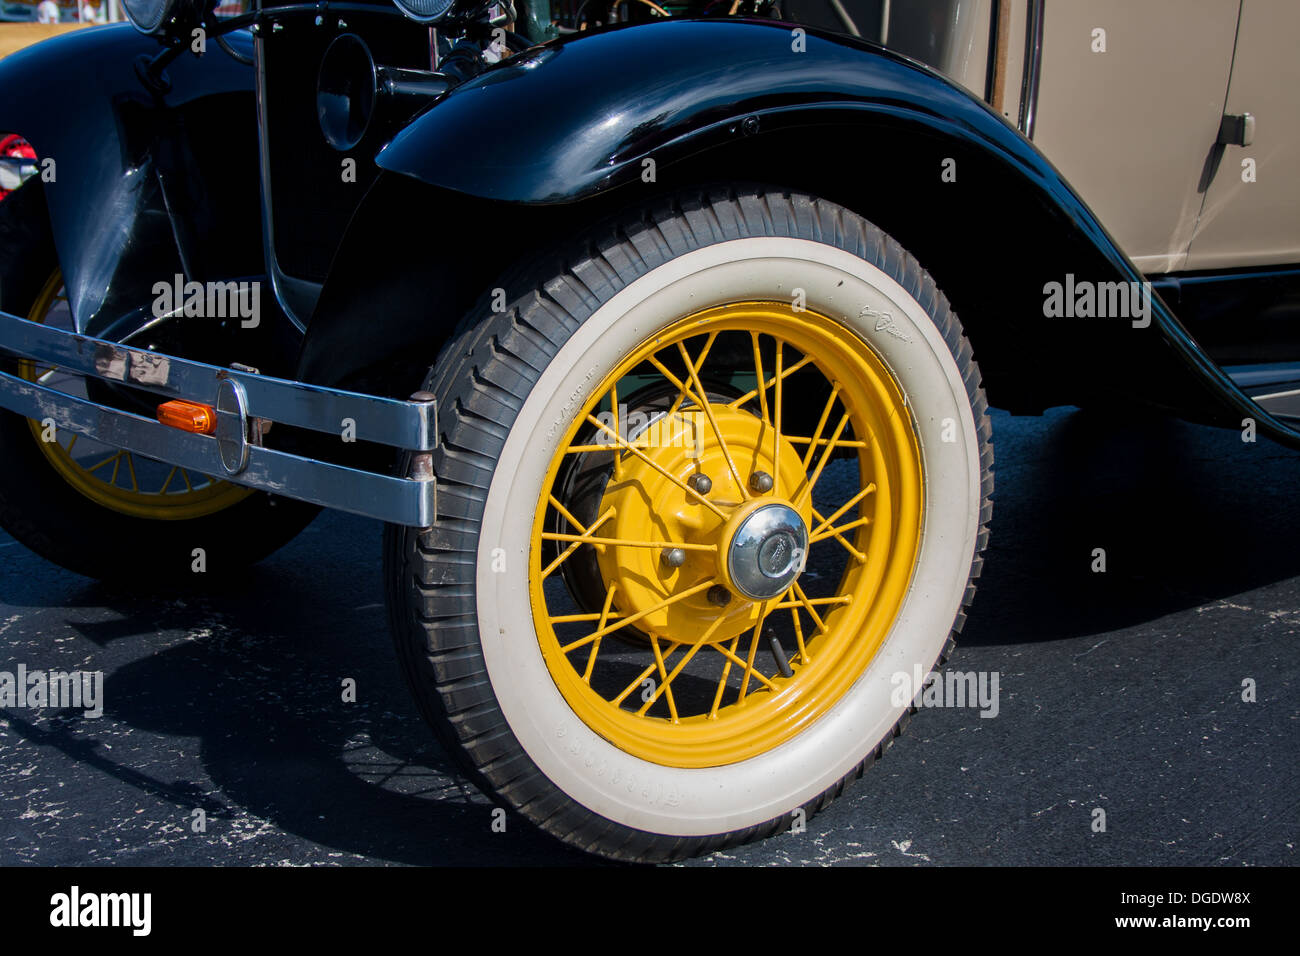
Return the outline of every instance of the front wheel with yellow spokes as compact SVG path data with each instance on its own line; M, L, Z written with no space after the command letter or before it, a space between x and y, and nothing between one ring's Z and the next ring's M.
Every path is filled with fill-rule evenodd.
M313 507L270 496L127 452L90 438L54 428L52 421L34 421L0 411L0 523L12 536L51 561L84 575L133 583L186 579L199 583L261 559L296 536L318 511ZM28 183L0 205L0 309L70 331L71 315L49 230L39 183ZM138 400L100 387L57 368L26 360L7 360L5 370L54 390L111 404ZM150 415L151 406L122 406Z
M862 336L824 315L777 300L712 307L684 317L651 337L610 373L579 414L556 455L536 506L530 589L534 621L551 677L586 724L627 752L670 767L715 767L767 752L812 724L838 700L880 646L907 592L919 543L923 477L912 414L890 372ZM564 476L575 470L602 478L574 496ZM640 394L661 394L660 408L622 399Z
M481 785L560 839L611 858L672 859L781 830L798 810L816 809L882 751L911 711L897 687L940 660L971 596L989 513L992 445L977 370L956 318L923 270L880 231L848 211L809 197L759 192L687 197L581 239L560 272L548 260L515 275L507 314L473 314L425 383L445 409L438 524L423 532L389 528L385 546L390 614L398 651L422 712Z

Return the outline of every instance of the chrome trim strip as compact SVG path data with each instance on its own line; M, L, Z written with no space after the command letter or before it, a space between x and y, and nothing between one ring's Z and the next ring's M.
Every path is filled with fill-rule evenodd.
M1024 65L1018 127L1027 138L1032 140L1034 130L1043 51L1043 27L1045 0L1030 0L1027 14Z
M984 97L985 102L992 105L993 101L997 62L998 48L998 28L1000 13L1001 0L991 0L991 6L988 24L988 40L986 58L986 71Z
M69 430L119 448L203 474L221 476L232 483L400 525L430 528L436 519L436 479L399 478L345 467L254 445L247 446L247 466L237 475L225 474L216 438L181 431L144 417L97 404L0 371L0 405L25 417L41 420L52 419L56 428Z
M291 321L301 331L305 331L322 289L320 285L309 281L288 276L280 268L275 246L271 186L270 147L268 140L269 123L267 117L264 41L259 29L254 29L255 93L259 138L260 183L262 196L262 228L266 267L274 296Z
M246 393L248 416L341 436L346 418L354 421L356 439L414 451L428 451L437 447L436 403L430 402L405 402L230 369L122 345L52 328L0 311L0 349L77 373L137 387L160 395L214 404L222 381L232 380L240 384Z

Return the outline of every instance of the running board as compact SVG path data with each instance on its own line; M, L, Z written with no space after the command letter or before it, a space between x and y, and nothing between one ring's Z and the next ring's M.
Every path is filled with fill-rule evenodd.
M1300 422L1300 362L1226 366L1222 369L1244 393L1272 415L1282 419Z

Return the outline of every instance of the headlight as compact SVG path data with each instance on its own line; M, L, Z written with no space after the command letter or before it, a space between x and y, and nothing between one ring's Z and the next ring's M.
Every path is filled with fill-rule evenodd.
M143 33L150 34L157 32L165 20L171 15L178 0L123 0L126 14L134 26Z
M429 23L440 20L447 15L455 4L455 0L395 0L396 6L408 17L416 21Z

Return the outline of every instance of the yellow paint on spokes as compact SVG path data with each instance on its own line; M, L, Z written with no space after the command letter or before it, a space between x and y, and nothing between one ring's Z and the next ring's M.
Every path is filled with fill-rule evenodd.
M826 713L862 675L893 625L912 578L920 543L923 477L915 426L896 379L864 338L849 327L820 314L773 302L746 302L704 310L674 323L634 350L608 375L570 426L545 476L534 521L530 561L530 597L539 645L553 681L577 716L596 733L626 752L660 765L689 768L725 765L764 754L798 734ZM803 518L810 534L810 549L841 548L844 571L832 594L810 598L799 581L774 600L751 602L728 586L726 555L731 533L749 512L770 501L788 504ZM619 407L621 382L635 371L641 383L651 371L673 400L646 439L611 426L597 412ZM566 458L613 452L616 463L590 524L582 525L556 487ZM547 581L581 548L594 548L596 557L573 573L600 573L591 590L605 595L601 606L553 614L546 592ZM722 332L749 336L755 388L734 398L711 372L718 363L712 347ZM824 514L814 507L812 491L836 449L857 457L859 486ZM794 435L784 431L797 394L785 395L786 380L796 373L819 376L817 394L826 401L812 434ZM598 691L590 682L603 652L613 645L640 658L622 692ZM788 621L793 638L784 649L789 677L761 662L772 653L767 630ZM757 494L748 482L758 470L773 476L772 490ZM703 494L691 482L695 474L707 475L712 486ZM679 549L679 565L663 561L665 549ZM701 695L701 672L716 683ZM567 530L548 532L548 514ZM586 633L561 639L557 627ZM765 369L764 351L775 361Z
M716 442L707 441L710 425L699 416L681 416L691 427L685 430L693 442L661 444L645 449L651 464L635 456L623 464L620 476L611 482L597 511L602 514L612 508L614 513L599 533L620 540L656 540L684 546L685 563L675 569L663 565L660 548L608 546L597 557L605 583L615 583L622 604L643 609L663 602L687 584L714 575L722 586L730 588L725 565L726 546L739 516L760 502L756 497L746 501ZM639 629L671 636L677 642L728 642L757 623L760 605L736 599L721 609L703 592L650 613L639 622ZM772 433L755 414L723 407L715 410L715 419L726 437L728 449L741 449L744 476L759 470L776 475L799 474L800 457L788 440L779 443L782 468L773 468ZM709 475L713 485L708 498L728 511L725 519L702 506L684 488L694 474ZM799 510L807 525L811 520L811 500ZM782 488L762 497L763 501L777 501Z
M165 465L155 488L144 491L137 466L143 461L125 450L90 456L96 464L86 465L72 455L78 437L70 432L66 444L58 435L54 441L44 441L44 427L40 421L29 419L29 425L37 445L55 470L68 484L96 504L115 512L134 517L161 520L182 520L198 518L217 513L248 497L254 490ZM56 270L42 288L28 316L31 321L44 324L57 301L63 286L61 273ZM40 369L30 359L19 361L19 376L33 382L51 374L55 369Z

